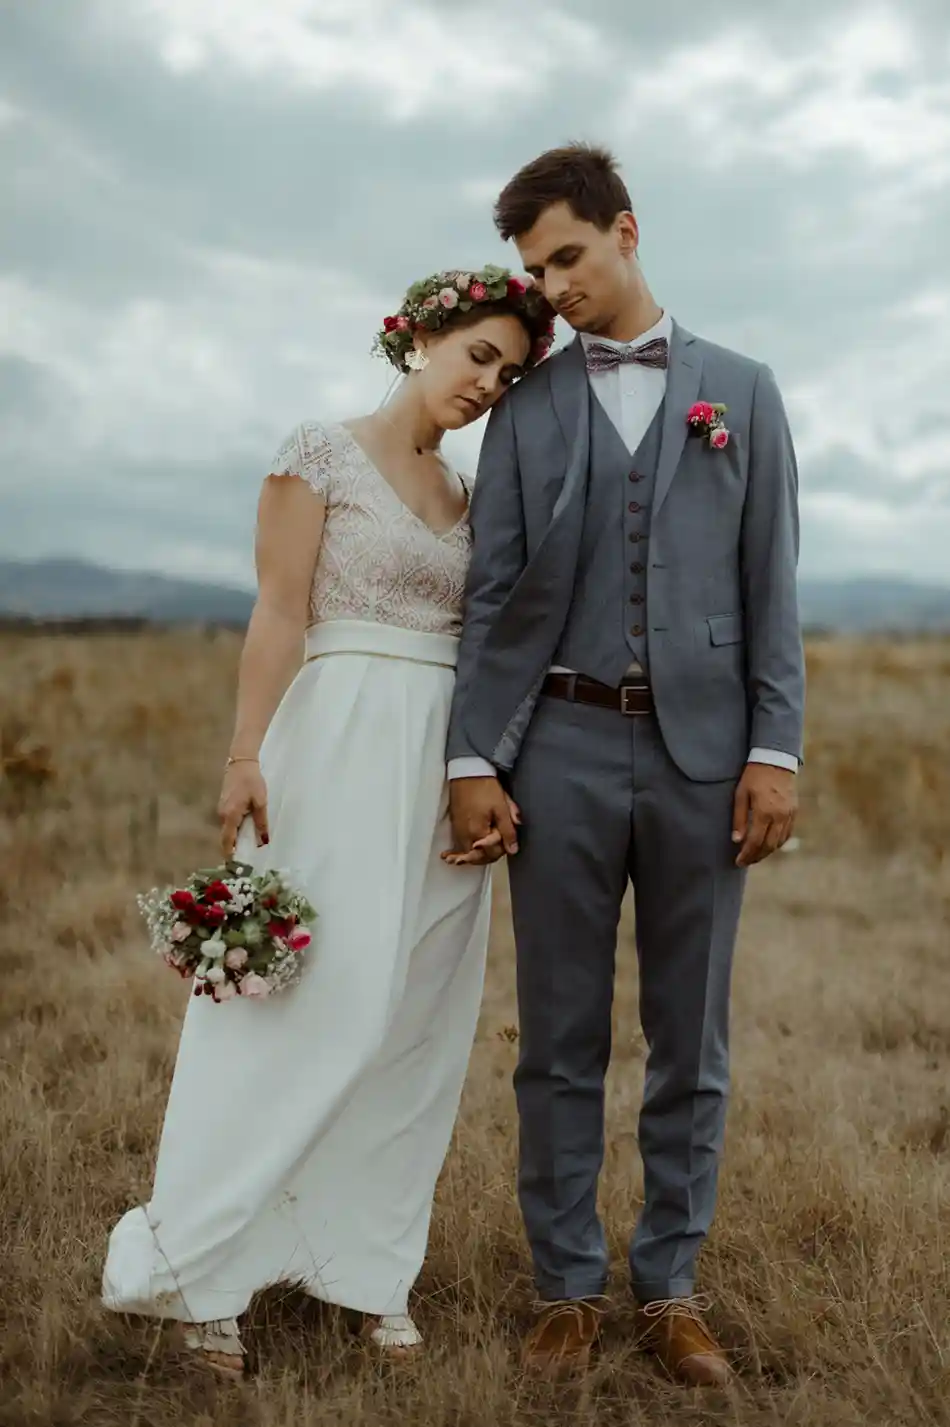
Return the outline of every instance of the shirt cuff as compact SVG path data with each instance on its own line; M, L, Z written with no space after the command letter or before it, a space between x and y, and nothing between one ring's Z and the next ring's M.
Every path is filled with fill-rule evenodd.
M764 748L753 748L748 755L747 762L766 764L782 768L797 773L799 768L799 759L795 756L781 751Z
M447 778L451 781L463 778L482 777L497 777L497 770L489 761L477 756L465 756L449 760L447 767Z

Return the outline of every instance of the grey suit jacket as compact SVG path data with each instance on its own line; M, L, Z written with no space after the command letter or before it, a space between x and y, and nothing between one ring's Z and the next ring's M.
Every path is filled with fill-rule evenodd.
M652 510L647 579L648 652L657 717L667 749L685 775L700 782L737 777L753 745L802 756L804 664L795 585L799 540L797 467L784 407L771 369L673 326L661 448ZM472 502L474 539L447 756L479 755L504 770L512 769L570 607L583 525L589 461L589 385L579 337L528 375L493 409L486 429ZM687 434L686 413L696 400L725 403L730 440L722 452Z

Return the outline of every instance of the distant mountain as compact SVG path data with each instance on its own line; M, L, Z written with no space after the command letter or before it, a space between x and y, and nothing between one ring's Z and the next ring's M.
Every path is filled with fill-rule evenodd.
M102 619L142 620L164 624L222 624L240 628L247 624L254 598L248 590L142 572L110 569L79 560L62 558L28 562L0 561L0 617L35 620ZM799 589L803 622L810 630L857 633L878 631L913 632L950 631L950 588L881 576L840 580L803 580Z
M805 627L843 633L950 631L950 586L923 584L883 575L835 580L801 580L800 585L800 611Z
M243 627L248 621L254 598L247 590L141 572L111 569L83 561L63 558L26 562L0 561L0 616L48 620L70 618L143 618L151 622L175 624L208 623Z

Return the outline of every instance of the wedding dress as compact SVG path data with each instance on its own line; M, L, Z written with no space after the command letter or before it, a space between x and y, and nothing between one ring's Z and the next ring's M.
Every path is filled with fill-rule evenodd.
M315 1297L374 1315L402 1315L424 1256L435 1185L451 1136L478 1016L488 931L489 887L486 869L448 866L438 856L450 843L444 749L471 535L467 517L443 535L435 533L406 507L345 426L307 423L296 430L279 452L273 473L304 480L327 504L325 531L313 585L305 661L272 720L260 752L268 791L271 844L257 850L249 822L242 830L236 854L253 864L285 868L319 913L302 983L265 1001L215 1003L205 996L189 999L149 1203L125 1214L112 1233L103 1278L103 1301L109 1308L197 1322L238 1317L257 1289L281 1281L297 1282Z

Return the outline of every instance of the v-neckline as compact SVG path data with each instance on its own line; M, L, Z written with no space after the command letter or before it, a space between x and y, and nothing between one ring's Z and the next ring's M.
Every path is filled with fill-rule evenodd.
M448 529L443 532L436 531L404 501L356 437L350 427L341 422L336 427L343 432L364 462L385 488L401 510L439 542L447 541L460 530L468 519L470 507L470 497L468 489L461 477L458 477L466 497L466 507L459 519Z

